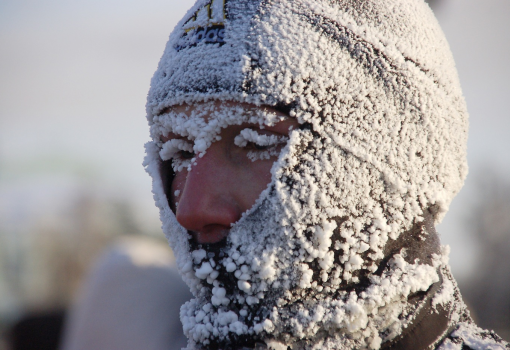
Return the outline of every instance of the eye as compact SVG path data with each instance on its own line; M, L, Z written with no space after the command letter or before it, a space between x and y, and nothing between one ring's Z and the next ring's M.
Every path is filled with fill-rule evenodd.
M254 142L247 142L245 148L248 149L255 150L259 150L261 151L266 150L274 146L275 145L261 145Z
M186 140L180 139L171 139L163 144L163 146L160 152L160 156L163 161L170 160L172 161L172 165L174 172L178 172L190 165L190 160L195 157L192 143Z
M186 159L194 157L193 146L190 142L182 139L171 139L163 144L160 154L162 160L168 160L177 157Z
M195 153L190 151L185 150L181 150L177 152L178 156L182 159L191 159L195 157Z
M259 130L254 130L250 128L246 128L241 131L240 134L235 137L234 143L239 147L246 149L248 158L253 161L267 159L278 156L283 145L287 142L288 138L287 136L273 133L269 133Z

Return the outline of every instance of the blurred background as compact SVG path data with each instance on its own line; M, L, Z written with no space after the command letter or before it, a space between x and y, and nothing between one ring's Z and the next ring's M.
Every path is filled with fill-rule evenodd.
M80 284L99 256L120 237L143 236L155 241L163 241L157 211L152 200L150 179L141 166L144 154L143 144L149 140L144 108L146 93L170 32L193 2L188 0L90 0L85 2L69 0L0 0L0 350L8 349L5 339L8 330L28 315L49 315L58 333L67 308L79 294ZM510 107L510 0L430 0L430 4L435 12L453 51L471 118L470 138L468 145L470 173L463 190L454 201L443 223L438 227L443 243L451 246L451 265L466 300L480 325L494 330L510 341Z

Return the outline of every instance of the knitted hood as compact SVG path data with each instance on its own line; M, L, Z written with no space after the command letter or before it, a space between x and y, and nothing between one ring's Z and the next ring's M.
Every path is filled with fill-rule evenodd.
M262 343L299 349L377 349L385 342L396 338L411 321L415 310L408 302L410 296L427 290L441 279L440 269L446 265L446 254L431 254L429 259L411 259L404 248L386 249L430 215L435 224L440 221L467 174L466 151L468 117L449 47L429 7L421 0L360 1L356 0L198 0L173 30L152 82L146 107L153 140L147 144L146 168L153 179L153 191L166 235L175 253L179 269L195 297L181 308L181 318L191 348L237 348ZM163 161L170 161L175 149L191 146L197 156L204 153L223 127L248 121L270 126L278 120L272 112L242 108L242 104L217 104L218 100L273 107L297 119L301 127L293 131L272 169L272 180L253 207L232 226L224 248L214 252L195 244L170 209L160 168ZM159 141L170 132L186 137L192 146ZM443 287L434 305L451 302L454 287ZM175 113L171 107L181 104L200 106L189 115ZM174 162L174 171L193 164L193 159L185 164ZM206 113L210 116L207 122L201 118ZM424 230L422 240L428 239Z

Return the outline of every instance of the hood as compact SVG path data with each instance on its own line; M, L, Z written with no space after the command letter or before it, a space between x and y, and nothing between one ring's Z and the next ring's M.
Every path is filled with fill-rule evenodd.
M425 292L441 280L441 269L446 266L445 254L441 253L433 228L442 218L466 177L467 113L450 50L430 9L422 0L351 1L309 0L216 0L198 1L173 30L152 82L146 107L153 140L146 145L145 167L153 179L153 190L165 233L176 256L178 267L195 297L181 308L181 319L191 348L234 349L259 343L301 349L338 349L377 348L397 337L410 323L419 305L408 302L415 294ZM298 120L301 127L291 132L286 146L273 166L271 182L254 205L231 229L225 245L218 249L196 245L170 209L161 172L166 148L160 137L172 131L193 141L195 153L205 152L223 126L249 121L270 125L276 121L273 113L254 113L231 103L215 109L215 100L273 107ZM171 107L181 104L200 104L202 108L187 116L173 112ZM445 304L453 298L453 288L444 288L438 303ZM201 112L213 115L206 123L201 118ZM412 253L422 246L424 253Z

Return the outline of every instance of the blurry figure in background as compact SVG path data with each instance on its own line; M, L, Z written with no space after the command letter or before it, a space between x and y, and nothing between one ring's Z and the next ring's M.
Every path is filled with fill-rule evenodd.
M72 182L68 183L63 182L56 186L52 185L16 188L0 200L0 207L6 208L5 203L11 205L11 212L0 211L0 275L0 302L11 307L4 308L0 320L0 339L5 334L11 350L57 350L61 338L61 330L66 312L94 261L115 238L121 235L139 235L143 231L151 232L146 228L142 229L136 220L135 209L125 200L109 196L99 189Z
M104 254L85 282L75 306L70 310L61 349L66 350L142 350L161 350L180 349L186 345L186 341L179 318L179 309L181 304L190 299L191 295L176 270L171 251L160 242L146 237L132 237L122 239Z
M151 84L146 110L153 140L147 144L145 166L152 177L154 197L180 271L195 297L180 308L189 349L307 349L504 349L510 346L494 333L477 327L470 317L448 265L448 247L441 247L434 225L440 222L467 175L466 150L468 117L454 62L443 34L429 7L421 0L275 0L198 0L172 33Z

